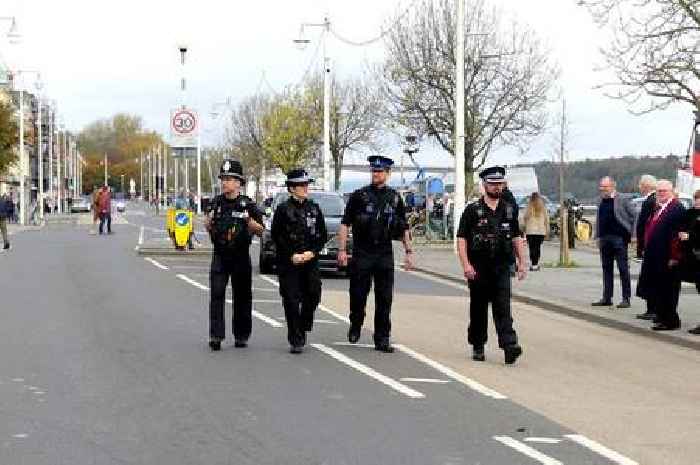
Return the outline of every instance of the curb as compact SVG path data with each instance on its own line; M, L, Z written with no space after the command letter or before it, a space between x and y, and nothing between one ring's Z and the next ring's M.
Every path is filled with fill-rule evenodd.
M696 341L688 340L665 333L652 331L651 329L638 327L634 325L602 316L588 313L567 305L559 303L544 300L538 297L518 292L512 292L512 300L518 302L534 306L542 309L547 310L600 325L606 327L624 331L652 339L667 342L682 347L694 350L700 350L700 340ZM414 271L446 280L466 286L463 279L457 277L452 275L414 266Z

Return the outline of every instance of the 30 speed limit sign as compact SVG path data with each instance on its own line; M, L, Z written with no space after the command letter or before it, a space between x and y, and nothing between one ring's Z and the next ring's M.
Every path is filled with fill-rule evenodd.
M183 108L171 111L170 125L171 141L171 146L184 148L191 147L196 147L198 131L198 120L197 113L190 109Z

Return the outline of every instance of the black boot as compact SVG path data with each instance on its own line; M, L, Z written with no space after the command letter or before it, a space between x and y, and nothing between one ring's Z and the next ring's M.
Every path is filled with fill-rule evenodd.
M211 339L209 342L209 346L212 351L220 351L221 349L221 341L216 339Z
M357 343L359 341L361 334L361 329L353 326L351 326L348 332L348 341L353 344Z
M521 347L517 344L513 344L504 348L505 360L505 364L509 365L514 364L517 359L521 356L523 351Z
M478 347L474 346L473 349L472 356L472 360L482 362L486 360L484 349L484 347Z

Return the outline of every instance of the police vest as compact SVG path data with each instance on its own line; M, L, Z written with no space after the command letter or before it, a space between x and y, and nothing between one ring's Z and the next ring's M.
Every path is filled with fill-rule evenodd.
M286 218L284 224L284 231L289 239L290 244L293 252L301 252L311 250L315 242L319 241L320 233L321 210L319 206L311 200L307 200L300 206L290 199L285 206L286 214Z
M514 219L514 208L510 202L505 202L505 215L487 215L484 206L480 203L476 205L476 224L472 231L471 243L473 252L477 255L477 259L493 260L499 258L511 257L513 252L513 240L512 223ZM501 202L505 201L501 198Z
M370 187L360 190L361 206L357 220L357 224L353 226L357 235L369 239L372 245L385 243L389 243L392 239L396 240L400 239L405 229L405 218L400 218L397 212L397 208L400 200L399 194L392 189L387 189L383 194L378 194Z
M212 207L212 225L210 235L213 244L216 251L221 252L237 252L248 248L251 241L251 236L247 227L247 219L250 215L251 207L255 206L251 199L240 194L234 201L226 201L223 196L217 196L214 200Z

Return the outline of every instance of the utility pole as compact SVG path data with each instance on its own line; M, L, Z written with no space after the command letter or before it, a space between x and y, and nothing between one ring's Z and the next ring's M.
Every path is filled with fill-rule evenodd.
M560 125L560 131L559 184L560 221L560 253L559 266L568 266L570 263L570 259L568 239L568 210L565 204L564 192L564 169L566 133L567 126L566 113L566 102L564 98L562 101L562 115Z
M201 214L201 203L202 205L201 198L201 138L198 133L197 140L197 164L196 168L197 176L197 206L196 210L197 214Z
M464 73L465 55L464 51L465 45L465 0L457 0L456 54L455 52L456 64L455 74L456 78L455 99L455 133L454 137L455 149L455 191L453 223L453 240L455 251L457 247L457 231L460 218L465 206L465 178L464 121L465 108Z
M139 191L142 202L144 198L143 191L143 153L140 153L139 158L140 178Z

